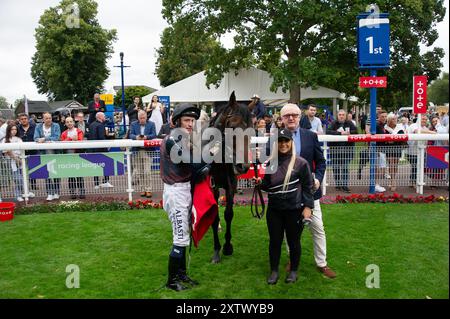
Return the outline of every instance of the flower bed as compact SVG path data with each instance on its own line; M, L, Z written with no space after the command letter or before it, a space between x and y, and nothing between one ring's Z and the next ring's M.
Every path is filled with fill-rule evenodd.
M337 195L335 201L337 203L423 203L444 202L448 203L449 199L448 197L442 197L444 196L437 197L433 195L425 196L408 196L406 197L400 194L395 193L391 195L386 195L383 193L378 193L376 194L368 194L364 195L360 194L352 194L347 196L343 196Z

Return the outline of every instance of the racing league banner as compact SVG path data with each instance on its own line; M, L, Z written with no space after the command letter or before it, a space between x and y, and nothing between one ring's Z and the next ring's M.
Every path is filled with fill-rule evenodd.
M65 154L59 154L37 155L29 156L28 163L28 169L31 179L63 178L70 177L108 176L120 175L124 175L124 161L125 157L123 152L113 152L111 153L105 153L87 154L83 153Z

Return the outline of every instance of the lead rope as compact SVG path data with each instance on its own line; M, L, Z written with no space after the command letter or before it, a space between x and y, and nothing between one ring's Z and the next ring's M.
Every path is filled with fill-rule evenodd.
M264 198L262 193L260 184L255 184L255 188L254 186L253 194L251 200L251 212L253 217L260 219L264 216L265 210L265 205ZM258 178L258 162L254 162L256 163L253 163L254 168L255 178ZM260 208L259 210L258 204L258 200L260 205L261 210Z

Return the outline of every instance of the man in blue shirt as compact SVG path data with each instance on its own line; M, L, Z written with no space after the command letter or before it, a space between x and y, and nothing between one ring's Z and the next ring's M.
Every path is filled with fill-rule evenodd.
M322 217L322 213L320 203L320 199L322 195L321 184L325 175L326 164L320 144L318 140L317 134L309 130L300 127L301 109L295 104L288 104L284 106L280 112L284 126L292 132L294 142L297 154L307 160L313 174L315 181L314 204L313 214L311 220L310 229L313 241L314 255L315 260L318 270L325 276L329 278L335 278L336 274L332 269L328 267L326 257L326 237Z

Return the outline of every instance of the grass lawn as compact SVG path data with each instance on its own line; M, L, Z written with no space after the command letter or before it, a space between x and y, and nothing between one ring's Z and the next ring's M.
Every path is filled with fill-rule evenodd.
M73 213L18 215L13 221L0 223L0 298L265 298L449 298L449 222L448 203L431 204L336 204L323 206L327 237L329 265L338 273L335 280L323 278L316 270L313 258L311 235L306 228L302 238L303 250L298 283L289 285L284 283L284 269L278 285L268 286L265 279L269 272L268 251L268 235L265 221L252 218L248 207L236 207L233 225L234 256L222 258L222 263L214 265L209 262L213 252L211 231L201 242L199 249L192 248L190 275L201 282L199 287L178 293L162 288L166 280L168 254L171 247L171 228L164 210L148 210L120 212ZM71 263L80 267L80 289L66 288L66 267ZM380 289L366 288L366 265L376 264L380 270ZM288 258L283 252L281 263L283 269Z

